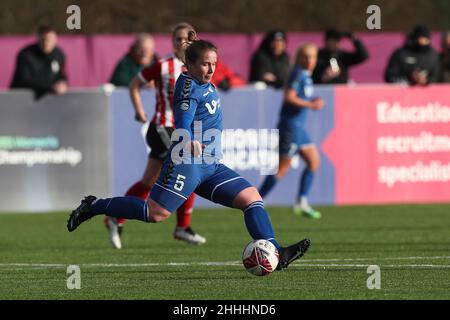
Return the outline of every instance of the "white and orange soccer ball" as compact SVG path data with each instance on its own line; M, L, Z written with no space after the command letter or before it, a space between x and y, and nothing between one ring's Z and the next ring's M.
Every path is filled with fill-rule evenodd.
M274 244L267 240L262 239L258 239L251 242L246 246L243 252L242 258L245 269L250 273L254 275L261 276L267 275L273 272L276 268L278 264L279 260L279 253Z

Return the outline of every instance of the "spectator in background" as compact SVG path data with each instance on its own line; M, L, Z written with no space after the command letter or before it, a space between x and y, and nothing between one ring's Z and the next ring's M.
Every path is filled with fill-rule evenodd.
M245 80L237 74L224 63L219 59L216 64L216 68L211 81L216 87L224 91L227 91L232 88L243 86L246 84Z
M129 51L119 62L116 66L110 81L113 84L117 86L128 86L132 79L144 68L156 60L154 38L149 34L144 33L136 36L135 40L132 44Z
M407 38L406 44L402 47L394 51L389 60L385 73L385 81L389 83L406 83L412 85L425 85L437 81L439 73L439 54L432 48L431 43L430 32L427 27L418 24Z
M286 50L286 33L282 31L273 31L266 34L258 49L251 58L250 82L256 82L261 81L276 88L282 88L286 82L289 72L289 56Z
M62 50L57 47L57 35L55 30L48 26L42 26L38 28L38 43L27 46L20 51L17 57L16 65L13 79L11 84L11 88L28 88L34 90L36 99L40 98L47 93L64 94L67 90L67 78L65 72L65 56Z
M325 47L319 50L317 66L313 74L313 79L315 83L329 84L344 83L348 83L349 79L348 69L352 66L363 62L368 59L369 55L367 50L362 42L351 33L347 32L340 32L334 29L330 29L325 32ZM342 38L347 38L352 41L355 50L351 52L341 50L341 42Z
M442 34L442 51L440 55L440 66L439 81L442 82L450 82L450 31L447 31Z

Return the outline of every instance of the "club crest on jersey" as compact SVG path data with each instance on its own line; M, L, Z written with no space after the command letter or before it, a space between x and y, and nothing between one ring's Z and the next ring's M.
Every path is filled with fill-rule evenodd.
M182 111L186 111L188 110L190 106L189 104L189 100L182 100L180 104L180 108Z

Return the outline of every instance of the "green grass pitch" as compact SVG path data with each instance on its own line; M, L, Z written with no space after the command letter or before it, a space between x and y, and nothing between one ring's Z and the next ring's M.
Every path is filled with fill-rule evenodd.
M310 252L283 272L277 272L265 277L252 276L244 270L241 261L242 249L251 240L245 228L241 212L229 209L195 209L192 224L196 231L207 237L208 241L204 246L194 246L172 239L175 216L157 226L134 221L127 221L123 237L123 250L113 250L109 243L106 230L100 217L96 217L72 233L66 231L67 213L33 214L0 214L0 299L242 299L263 300L293 299L450 299L450 205L437 205L416 205L320 207L324 217L320 220L312 220L292 214L289 208L271 207L269 210L278 240L283 244L289 244L308 236L312 241ZM67 265L79 265L81 272L81 289L68 290L67 285ZM369 265L379 265L381 272L381 289L368 290L367 285Z

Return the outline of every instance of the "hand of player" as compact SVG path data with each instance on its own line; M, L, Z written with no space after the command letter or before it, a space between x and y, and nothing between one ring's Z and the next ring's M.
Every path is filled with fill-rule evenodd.
M316 97L311 100L312 105L311 108L315 110L318 110L323 108L325 104L322 98Z
M191 142L191 154L195 156L193 157L200 157L202 154L203 149L205 148L205 145L200 143L199 141L194 140L192 141Z
M147 115L144 113L136 113L135 116L135 120L142 123L146 123L147 121Z

